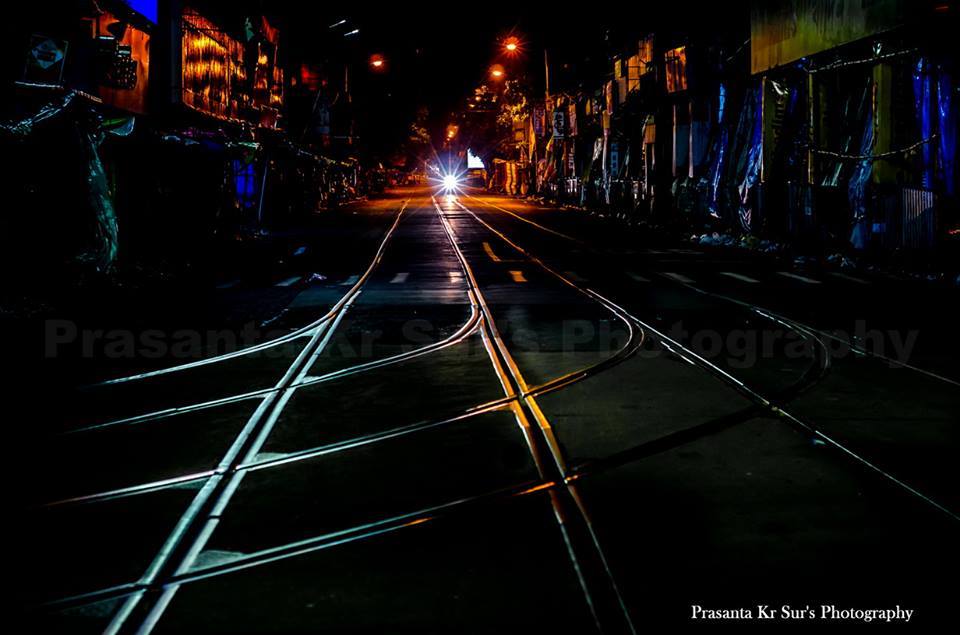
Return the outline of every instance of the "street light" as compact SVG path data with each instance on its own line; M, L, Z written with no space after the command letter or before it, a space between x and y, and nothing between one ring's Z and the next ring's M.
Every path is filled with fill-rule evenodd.
M494 64L490 69L490 73L491 77L495 80L502 80L505 76L505 71L503 66L499 64Z
M515 54L520 50L521 46L520 40L515 36L508 36L503 42L503 46L505 50L508 54Z
M376 72L382 71L386 69L386 61L383 55L379 54L372 54L369 59L369 64L372 70Z

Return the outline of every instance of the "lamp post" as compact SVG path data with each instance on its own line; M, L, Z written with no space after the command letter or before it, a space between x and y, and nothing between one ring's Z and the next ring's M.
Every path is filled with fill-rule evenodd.
M502 40L502 48L504 53L509 57L514 57L523 51L523 42L517 35L511 35ZM545 85L545 104L550 101L551 96L550 85L550 75L549 56L548 49L544 46L543 53L543 61ZM555 143L555 164L557 195L559 200L562 192L562 179L561 175L562 167L562 153L557 153ZM552 122L543 122L547 125L552 126ZM531 138L530 143L535 145L535 140Z

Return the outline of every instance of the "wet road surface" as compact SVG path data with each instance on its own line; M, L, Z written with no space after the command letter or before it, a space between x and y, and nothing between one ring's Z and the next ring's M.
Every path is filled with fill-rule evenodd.
M956 570L958 412L960 394L947 351L927 351L927 326L900 322L863 299L890 291L878 281L775 269L746 257L709 254L692 248L603 239L610 226L581 214L538 208L500 197L410 190L391 204L364 264L317 281L296 281L287 334L251 350L127 376L58 396L43 421L48 431L24 513L14 574L27 611L25 632L322 632L338 633L669 632L691 627L691 605L731 609L762 604L916 609L911 629L938 622L949 612L950 591L939 580ZM875 315L881 332L920 328L916 356L906 361L833 345L841 328ZM939 302L933 293L918 292L918 301Z

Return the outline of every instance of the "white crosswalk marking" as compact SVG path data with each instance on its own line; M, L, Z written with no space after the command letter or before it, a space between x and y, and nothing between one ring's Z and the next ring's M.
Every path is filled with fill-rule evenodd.
M359 280L359 275L353 275L340 283L340 286L352 286L356 284Z
M695 281L681 274L673 272L663 272L662 276L663 275L672 279L679 282L686 284L691 284Z
M301 276L294 276L289 278L288 278L281 281L277 282L275 286L282 287L288 287L293 285L298 282L301 278Z
M452 282L458 282L462 280L463 276L462 272L458 271L449 271L448 274L449 277Z
M405 272L397 273L390 281L391 284L401 284L405 282L409 276L409 273Z
M870 283L866 280L857 277L842 273L836 272L829 272L829 274L835 277L845 280L853 282L864 285L869 285Z
M745 275L734 272L720 272L720 275L722 275L748 283L758 283L759 281L755 279Z
M782 271L777 273L782 276L803 282L809 284L821 284L820 280L817 280L800 275L789 272L784 272Z

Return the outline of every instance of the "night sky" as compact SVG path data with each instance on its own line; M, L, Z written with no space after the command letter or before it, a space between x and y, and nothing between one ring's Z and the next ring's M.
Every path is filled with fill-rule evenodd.
M499 44L505 36L515 32L525 42L525 53L517 61L518 70L526 71L540 90L543 82L542 47L562 44L568 57L576 49L593 49L575 56L601 58L604 46L603 19L581 21L574 30L571 24L557 24L552 27L538 13L527 10L499 14L492 9L467 4L417 3L415 10L408 5L395 5L353 15L313 10L292 2L289 10L276 13L286 18L291 54L320 59L332 44L340 55L351 56L360 72L353 75L354 102L368 126L386 144L403 132L419 107L426 107L435 134L445 125L451 114L473 90L487 79L487 68L500 57ZM371 53L383 53L389 65L388 72L376 76L366 71L365 61ZM332 30L327 26L345 18L361 32L346 45L340 33L345 27Z
M543 48L549 48L552 72L557 73L563 64L574 64L596 78L597 85L608 70L607 58L632 37L670 21L685 28L715 28L734 15L743 16L744 2L722 4L699 1L683 3L608 5L586 8L557 3L554 10L545 4L529 5L424 2L356 5L363 10L331 10L328 5L309 6L297 1L252 3L283 25L289 54L306 59L322 59L331 48L355 60L353 66L365 72L353 74L354 101L369 132L377 135L384 148L400 137L420 106L428 108L434 134L439 132L465 97L486 79L490 64L503 60L500 47L503 38L513 33L523 40L524 51L511 68L525 73L538 92L543 90ZM382 53L389 62L389 72L371 76L364 64L371 53ZM328 28L343 18L360 33L347 41L340 35L346 27ZM684 14L684 20L676 22L676 14Z

